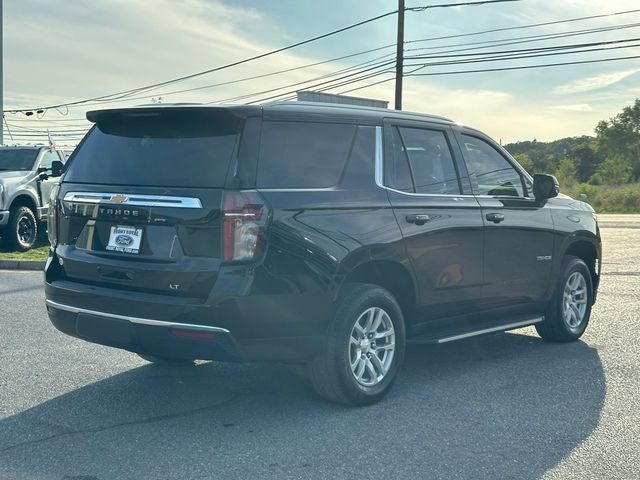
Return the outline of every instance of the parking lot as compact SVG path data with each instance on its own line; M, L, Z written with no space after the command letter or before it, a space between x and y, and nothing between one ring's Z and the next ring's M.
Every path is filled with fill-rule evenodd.
M543 343L531 328L443 345L409 347L405 365L394 389L380 404L358 409L329 404L318 398L299 372L280 365L202 363L191 369L152 366L130 353L86 343L60 334L49 324L45 310L40 272L0 271L0 479L115 479L374 478L555 479L638 478L640 451L640 229L640 216L602 216L601 223L604 248L603 274L599 297L583 341L563 345Z

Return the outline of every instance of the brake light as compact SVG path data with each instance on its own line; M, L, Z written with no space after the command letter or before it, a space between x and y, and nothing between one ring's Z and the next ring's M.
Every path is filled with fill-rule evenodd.
M47 217L47 231L48 239L52 247L55 247L57 243L57 219L58 199L57 199L60 187L57 183L52 189L50 194Z
M223 258L224 262L248 261L258 258L264 251L266 244L266 227L268 219L268 209L262 197L256 191L246 191L238 192L231 191L225 193L224 201L223 240Z

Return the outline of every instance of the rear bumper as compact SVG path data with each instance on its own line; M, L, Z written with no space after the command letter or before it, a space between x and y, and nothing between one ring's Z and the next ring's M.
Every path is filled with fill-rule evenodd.
M52 300L46 300L47 311L51 321L56 328L66 334L91 342L123 349L135 352L181 359L196 359L230 361L242 360L235 340L228 330L218 327L180 323L123 315L86 309L56 302Z

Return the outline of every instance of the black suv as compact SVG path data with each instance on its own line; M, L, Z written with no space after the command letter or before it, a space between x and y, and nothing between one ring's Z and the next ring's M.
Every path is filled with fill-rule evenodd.
M544 339L564 342L578 339L587 327L600 276L601 244L595 213L589 205L558 194L558 184L551 175L528 175L505 150L482 133L440 117L379 109L293 102L254 106L161 105L89 112L86 117L95 124L69 159L59 187L53 194L49 228L52 250L45 269L47 311L57 329L88 341L129 350L157 363L192 363L194 359L231 360L270 360L306 364L315 389L328 399L351 404L369 404L388 392L402 362L406 343L440 343L533 325Z

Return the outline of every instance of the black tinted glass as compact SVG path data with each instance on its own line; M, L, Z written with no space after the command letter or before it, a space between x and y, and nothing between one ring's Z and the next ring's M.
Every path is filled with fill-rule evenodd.
M389 159L385 159L385 185L396 190L408 192L413 192L415 191L403 142L397 127L393 127L391 140L393 156Z
M78 148L68 168L65 180L70 182L127 185L193 187L224 187L226 175L242 124L238 119L223 111L188 111L116 114L99 117L98 122Z
M414 128L400 128L404 147L404 152L408 157L415 185L415 193L428 194L461 194L457 175L450 149L444 132L440 131Z
M258 173L258 186L264 188L324 188L336 185L340 178L350 151L356 129L355 125L318 123L280 122L265 122L263 126Z
M0 171L6 170L7 171L31 170L38 154L39 150L35 149L22 149L0 148Z
M503 196L524 196L522 178L515 168L494 148L483 140L467 135L462 135L463 141L463 152L468 171L477 191L480 195Z

